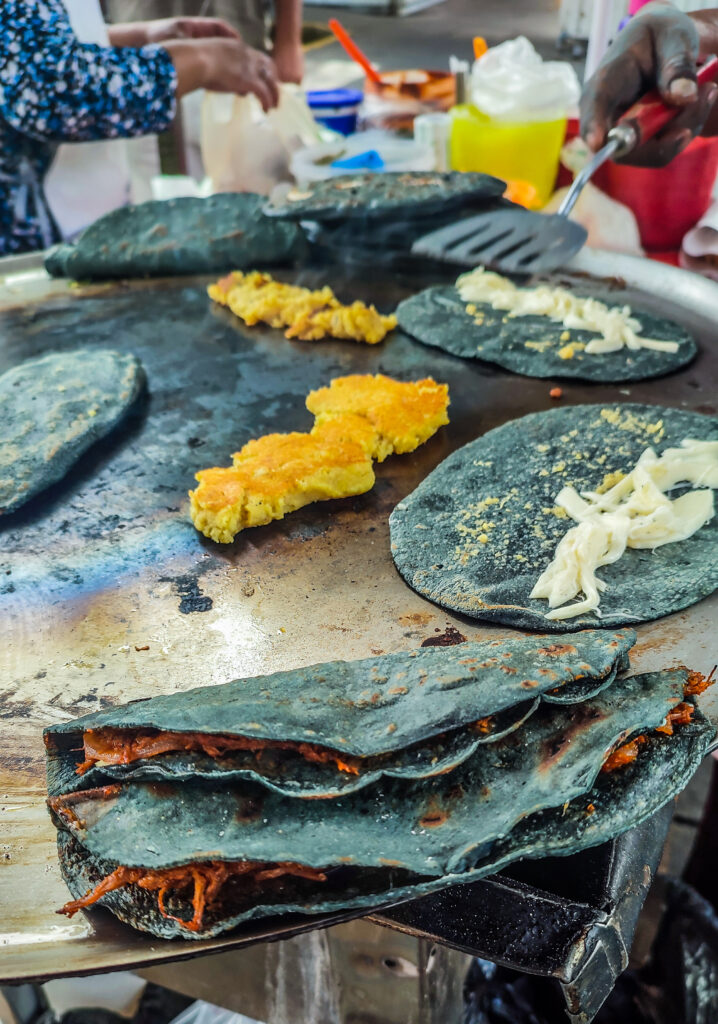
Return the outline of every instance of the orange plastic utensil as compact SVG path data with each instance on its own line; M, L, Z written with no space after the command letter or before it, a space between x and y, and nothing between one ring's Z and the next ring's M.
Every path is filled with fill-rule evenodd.
M377 85L382 85L382 80L380 75L363 52L359 48L343 27L336 19L332 18L328 23L330 29L350 57L363 68L369 78Z
M483 37L478 36L473 38L473 47L475 60L478 60L487 53L489 48L487 42Z

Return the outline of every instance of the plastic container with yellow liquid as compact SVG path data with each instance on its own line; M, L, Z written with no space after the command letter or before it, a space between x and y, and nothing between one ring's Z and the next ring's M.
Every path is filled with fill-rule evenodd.
M453 107L451 112L450 155L452 169L460 171L477 171L491 174L509 182L528 182L536 192L532 207L540 208L548 202L554 190L561 149L565 135L567 121L566 116L547 121L500 121L487 116L471 103Z
M524 193L533 197L529 205L538 209L547 203L553 191L570 108L577 102L579 91L578 81L571 65L563 62L543 62L527 39L521 37L491 49L475 63L468 89L468 102L458 104L451 110L450 156L452 170L486 172L513 183L522 183Z

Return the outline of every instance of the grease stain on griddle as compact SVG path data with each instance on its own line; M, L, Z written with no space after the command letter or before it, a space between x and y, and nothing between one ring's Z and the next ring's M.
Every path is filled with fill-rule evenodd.
M180 598L179 611L183 614L200 613L210 611L213 606L213 599L203 594L196 577L188 574L175 577L161 577L160 582L169 582L173 584Z
M447 626L446 630L438 635L426 638L421 645L422 648L434 646L444 647L456 645L466 642L467 639L459 630L452 626Z

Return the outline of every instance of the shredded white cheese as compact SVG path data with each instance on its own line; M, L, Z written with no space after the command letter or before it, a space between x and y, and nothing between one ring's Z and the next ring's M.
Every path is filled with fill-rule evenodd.
M628 548L654 548L690 537L713 518L715 512L713 489L718 488L718 443L684 439L680 448L668 448L659 458L652 447L644 451L632 471L604 493L586 491L579 494L570 485L560 491L555 501L578 525L569 529L557 546L553 560L539 578L529 597L548 600L551 610L545 617L550 620L569 619L593 610L599 615L600 595L608 585L596 576L596 570L618 560ZM672 501L665 493L680 484L692 484L694 488ZM583 600L568 604L582 592Z
M467 303L486 303L494 309L508 312L511 317L534 315L545 316L569 329L589 330L601 336L588 342L585 348L586 354L600 354L618 351L624 348L635 350L648 349L672 353L678 350L678 343L640 337L641 324L632 314L630 306L610 307L596 299L579 297L564 288L543 285L533 288L519 288L507 278L480 267L459 277L456 286L463 301Z

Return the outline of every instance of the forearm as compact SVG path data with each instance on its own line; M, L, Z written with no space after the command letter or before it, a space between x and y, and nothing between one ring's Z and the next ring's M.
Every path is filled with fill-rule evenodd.
M302 27L302 0L275 0L276 10L275 42L286 44L293 43L297 44L301 43Z
M32 6L17 0L2 0L3 38L4 50L0 54L0 115L11 127L25 135L49 141L80 141L146 134L165 130L174 115L177 76L169 54L160 47L141 49L118 49L79 43L71 27L62 3L57 0L45 0L46 17L32 17L27 10Z
M208 73L208 69L201 49L195 45L192 40L178 39L166 42L163 46L168 52L173 62L177 78L176 95L177 99L205 86Z
M146 25L142 22L130 22L107 25L108 34L110 43L113 47L124 47L139 48L143 46L148 42Z

